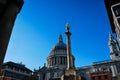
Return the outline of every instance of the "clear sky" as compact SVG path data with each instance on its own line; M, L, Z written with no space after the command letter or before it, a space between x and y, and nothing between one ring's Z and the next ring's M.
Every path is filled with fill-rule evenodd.
M4 61L6 62L9 61L13 61L18 63L21 62L27 66L25 67L27 67L33 70L34 68L38 69L40 65L41 67L46 63L46 59L54 45L58 42L58 38L60 33L62 33L63 39L66 44L66 39L65 30L66 32L65 26L67 22L71 25L70 26L72 34L71 38L72 52L75 57L75 63L76 67L80 67L90 65L94 62L99 61L107 60L110 59L109 53L110 54L108 45L109 33L111 30L107 14L103 0L25 0L24 6L23 7L20 13L17 17L13 30L9 44L7 51L7 53Z

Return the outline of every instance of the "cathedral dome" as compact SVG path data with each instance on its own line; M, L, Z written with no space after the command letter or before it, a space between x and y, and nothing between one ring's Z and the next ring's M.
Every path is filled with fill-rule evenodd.
M58 67L63 69L64 68L68 67L67 66L67 47L65 43L63 41L61 33L58 40L58 43L56 44L55 45L52 49L49 56L48 55L47 61L48 63L48 67L55 67L53 68L57 67L58 69Z
M59 42L54 46L53 50L66 50L67 49L66 45L63 41L62 39L62 35L60 35L59 40Z
M52 50L50 54L50 56L55 55L56 55L58 54L54 52L59 51L61 50L66 52L67 51L67 47L65 43L63 42L62 35L60 34L58 43L56 44L55 45Z

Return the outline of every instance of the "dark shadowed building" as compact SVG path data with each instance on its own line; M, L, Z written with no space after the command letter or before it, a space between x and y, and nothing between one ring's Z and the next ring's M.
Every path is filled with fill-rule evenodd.
M7 48L9 41L13 26L14 26L14 23L18 13L19 13L21 9L23 4L23 0L0 0L0 69L1 71L1 66L3 62Z
M7 62L2 65L2 69L1 72L2 76L0 76L0 80L28 80L32 80L33 76L32 75L32 71L26 67L24 67L26 66L20 63L8 62ZM30 78L31 78L32 79L30 79Z

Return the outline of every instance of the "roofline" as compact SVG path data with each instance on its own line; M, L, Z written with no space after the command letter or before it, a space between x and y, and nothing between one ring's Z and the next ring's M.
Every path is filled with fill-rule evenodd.
M25 69L31 72L33 72L33 71L29 69L23 65L10 61L8 62L3 63L2 67L3 66L8 65L12 65L10 63L17 65L19 65L24 66Z

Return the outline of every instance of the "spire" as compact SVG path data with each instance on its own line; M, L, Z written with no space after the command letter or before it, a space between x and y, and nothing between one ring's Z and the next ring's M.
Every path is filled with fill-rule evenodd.
M59 37L59 42L63 42L62 34L60 34Z

